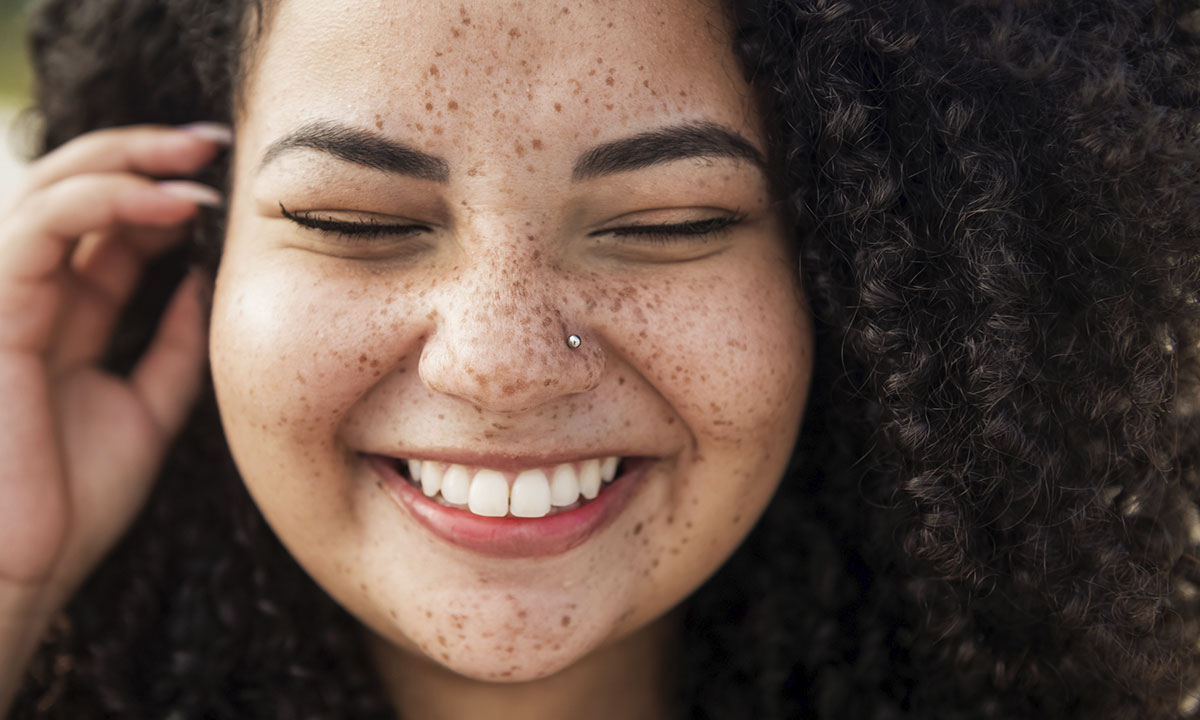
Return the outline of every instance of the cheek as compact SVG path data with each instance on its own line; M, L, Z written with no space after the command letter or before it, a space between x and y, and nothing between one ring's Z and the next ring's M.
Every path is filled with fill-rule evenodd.
M758 262L744 266L734 263L720 266L721 271L692 277L677 278L625 288L606 300L613 311L611 336L637 372L659 393L701 448L715 444L727 452L744 443L758 451L776 441L789 447L805 402L811 372L812 328L797 282L783 264Z
M417 342L421 329L406 321L405 293L395 292L384 283L338 276L301 257L287 263L242 263L254 269L244 273L235 260L222 266L215 297L211 335L211 353L214 381L231 447L253 483L255 471L269 463L290 467L303 460L318 461L320 453L338 452L337 430L347 410L386 375L407 370L407 349Z

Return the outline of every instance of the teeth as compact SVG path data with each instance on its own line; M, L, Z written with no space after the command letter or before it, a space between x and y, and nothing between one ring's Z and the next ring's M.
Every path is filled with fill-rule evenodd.
M443 469L441 464L433 461L414 461L411 463L420 469L421 478L414 477L414 479L419 479L424 492L428 497L432 497L438 494L442 487L443 483Z
M561 464L554 469L551 485L551 502L556 507L563 507L571 505L578 500L580 493L578 478L573 466L566 464Z
M509 488L504 475L494 470L479 470L470 484L468 506L471 512L478 515L493 517L504 517L508 512ZM463 471L464 477L466 472L464 467Z
M469 501L471 481L467 468L461 465L449 465L442 479L441 493L444 499L452 504L467 505Z
M580 493L587 499L594 499L598 494L601 482L600 461L593 459L582 463L579 476Z
M593 499L598 495L603 483L612 482L620 462L620 457L592 458L579 463L563 463L550 468L525 470L516 475L510 486L509 480L511 476L497 470L431 461L406 460L409 475L415 483L420 485L424 494L445 504L467 509L474 514L489 517L513 516L523 518L536 518L563 511Z
M549 513L551 506L551 492L549 483L544 472L540 470L527 470L517 476L511 490L511 514L516 517L532 518L543 517Z
M600 468L601 477L604 482L609 482L613 480L615 476L619 462L619 458L614 456L610 456L603 459Z

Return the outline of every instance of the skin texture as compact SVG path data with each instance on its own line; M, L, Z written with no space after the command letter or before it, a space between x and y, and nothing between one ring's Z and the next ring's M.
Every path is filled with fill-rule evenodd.
M435 687L550 682L592 665L587 677L625 683L603 668L640 668L670 637L658 621L701 583L742 540L778 484L797 434L811 370L811 327L781 222L764 173L751 162L722 158L684 160L582 181L571 181L574 160L594 145L680 122L718 122L765 149L754 103L732 55L723 15L696 2L416 4L288 2L276 8L240 109L229 231L215 294L210 341L214 379L230 446L251 493L276 533L309 573L377 636L376 655L386 678L428 676L416 695ZM546 457L642 456L651 458L645 483L615 522L565 554L535 559L490 559L450 545L429 533L386 493L362 453L409 457L482 455L521 465ZM446 184L367 169L312 150L293 150L262 165L265 148L299 126L313 121L336 121L442 157L451 170ZM280 207L342 220L421 224L417 235L347 240L292 223ZM606 232L615 227L738 216L742 222L702 241L675 238L662 244ZM400 693L397 701L437 717L433 701ZM570 332L584 338L578 351L563 344Z

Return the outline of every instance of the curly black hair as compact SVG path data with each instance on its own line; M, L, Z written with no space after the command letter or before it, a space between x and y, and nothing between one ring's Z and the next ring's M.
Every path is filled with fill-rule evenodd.
M678 713L690 718L1171 718L1195 716L1200 698L1200 414L1200 4L1195 0L747 0L734 4L739 57L762 99L818 332L818 364L805 422L788 476L754 532L726 565L687 601ZM237 477L209 394L169 459L146 512L60 617L32 665L12 717L394 718L365 653L358 625L304 574L267 528ZM33 15L32 37L44 151L94 128L144 122L231 121L237 73L262 8L250 0L46 0ZM154 312L189 262L216 262L221 219L207 218L192 251L166 258L150 274L113 347L111 367L125 369L146 342Z

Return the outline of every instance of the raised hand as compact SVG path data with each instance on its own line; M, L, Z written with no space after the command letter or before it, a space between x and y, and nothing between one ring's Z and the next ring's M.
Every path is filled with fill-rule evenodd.
M180 430L201 384L206 353L205 280L194 273L175 292L151 344L128 378L106 373L99 365L121 310L133 292L147 260L178 243L199 206L220 203L217 191L195 183L154 179L191 175L212 161L229 134L223 127L203 125L189 128L135 127L98 131L76 139L31 165L25 185L0 210L0 714L5 707L46 620L61 606L124 531L145 500L171 438Z

